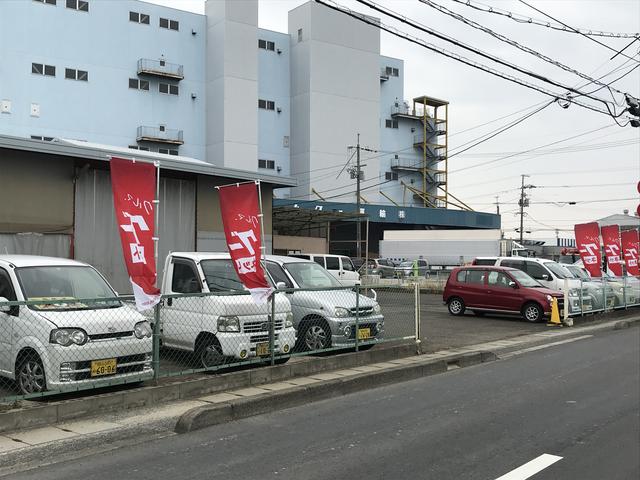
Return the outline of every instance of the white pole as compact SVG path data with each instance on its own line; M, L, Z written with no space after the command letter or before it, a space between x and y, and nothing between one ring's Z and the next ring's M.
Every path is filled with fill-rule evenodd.
M159 218L160 196L160 163L161 162L157 161L153 163L156 168L156 197L154 201L153 200L155 211L155 226L154 230L155 234L153 238L154 242L154 252L156 267L156 287L160 288L158 284L159 272L159 254L158 250L159 246Z

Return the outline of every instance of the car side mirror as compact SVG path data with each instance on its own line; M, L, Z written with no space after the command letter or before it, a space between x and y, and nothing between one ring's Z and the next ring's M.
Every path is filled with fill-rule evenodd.
M517 283L513 281L510 281L508 285L510 285L508 286L514 289L517 289L518 287Z
M281 290L283 290L287 288L285 282L277 282L276 285L276 289Z
M5 313L10 313L12 309L12 307L8 305L4 305L1 303L5 302L9 302L9 300L5 297L0 297L0 312Z
M549 280L549 278L550 278L548 274L542 274L541 279L547 281L545 280Z

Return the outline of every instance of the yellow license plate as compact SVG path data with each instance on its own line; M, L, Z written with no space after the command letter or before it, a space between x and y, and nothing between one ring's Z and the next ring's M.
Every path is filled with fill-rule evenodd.
M269 348L269 344L270 343L266 342L264 343L260 343L256 344L256 355L259 356L264 356L269 355L270 351Z
M361 340L369 339L371 337L371 333L370 328L363 328L358 330L358 339Z
M110 359L96 360L91 362L91 372L90 370L91 377L107 375L116 374L116 359L114 358Z

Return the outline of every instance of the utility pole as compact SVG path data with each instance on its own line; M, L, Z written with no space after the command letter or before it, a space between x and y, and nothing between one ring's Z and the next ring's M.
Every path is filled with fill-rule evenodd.
M499 200L499 196L496 195L495 197L496 201L496 214L499 215L500 215Z
M362 258L361 251L361 237L360 210L361 206L360 191L361 174L360 157L360 135L358 132L357 136L356 167L356 181L357 185L356 190L356 199L357 211L356 209L358 215L357 220L357 258L360 259Z
M524 232L523 228L524 210L525 207L529 207L529 198L525 193L525 189L529 189L536 188L535 185L529 184L525 186L524 179L530 176L522 174L521 190L521 194L519 202L520 210L519 214L520 218L519 241L522 246L523 242L523 238Z

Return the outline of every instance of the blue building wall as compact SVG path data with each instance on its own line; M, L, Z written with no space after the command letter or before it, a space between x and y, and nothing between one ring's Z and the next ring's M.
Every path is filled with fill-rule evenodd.
M290 58L289 35L264 29L258 29L258 39L274 42L275 50L258 49L258 95L260 99L275 101L275 111L259 109L258 114L258 159L273 160L275 164L274 171L264 170L269 173L273 173L290 176L290 156L289 152L290 124ZM277 191L279 196L285 195L289 189Z
M59 0L55 6L33 1L0 1L0 59L0 100L11 101L11 113L0 114L0 133L28 137L36 135L77 139L119 146L136 145L137 128L142 125L156 127L163 123L167 129L184 130L184 145L178 149L181 155L204 159L205 57L205 16L137 1L89 1L89 13L66 8L66 1ZM140 57L157 60L163 56L167 62L184 65L184 78L180 81L160 81L179 85L179 96L159 93L157 78L137 75L137 63ZM31 74L32 62L56 66L56 77ZM65 79L65 67L88 71L88 82ZM128 78L142 78L150 80L150 91L129 89ZM130 22L129 11L151 15L149 25ZM159 17L179 21L179 32L159 27ZM31 116L31 103L39 105L39 116Z

